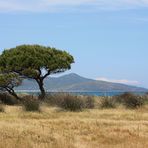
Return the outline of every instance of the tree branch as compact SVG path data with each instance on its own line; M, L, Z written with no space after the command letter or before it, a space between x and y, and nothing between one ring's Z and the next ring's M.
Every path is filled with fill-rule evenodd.
M45 75L40 78L43 80L47 77L47 76L51 74L51 72L49 70Z
M39 73L39 76L41 76L42 72L40 68L38 69Z
M19 71L11 71L14 72L20 75L21 76L31 79L34 79L34 77L31 77L27 75L27 76L23 74Z

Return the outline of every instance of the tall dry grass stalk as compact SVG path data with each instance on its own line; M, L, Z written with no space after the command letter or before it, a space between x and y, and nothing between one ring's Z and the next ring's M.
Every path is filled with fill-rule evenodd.
M0 148L63 148L148 148L148 107L146 106L140 109L135 110L121 109L108 109L100 110L98 109L86 110L82 112L67 112L61 111L57 108L42 106L42 113L34 112L24 112L21 107L5 106L5 113L0 113Z

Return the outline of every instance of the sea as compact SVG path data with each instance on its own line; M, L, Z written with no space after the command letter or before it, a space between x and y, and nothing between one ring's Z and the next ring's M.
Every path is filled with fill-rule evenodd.
M115 91L113 92L114 91L100 92L77 92L79 91L75 92L50 92L48 91L45 93L50 94L65 93L73 95L77 95L90 96L115 96L120 95L126 93L124 92ZM17 93L22 94L38 95L41 93L38 91L29 91L21 90L23 91L20 90L18 91L17 92ZM148 92L130 92L137 95L144 95Z

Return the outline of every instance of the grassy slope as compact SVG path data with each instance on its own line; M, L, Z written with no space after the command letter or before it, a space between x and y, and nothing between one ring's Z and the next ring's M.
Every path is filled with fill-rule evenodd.
M148 109L146 108L135 110L116 109L104 110L95 109L91 110L86 110L82 112L76 112L76 113L60 111L56 108L43 107L43 113L29 113L22 111L21 107L14 107L6 106L6 113L0 113L0 148L63 148L148 148Z

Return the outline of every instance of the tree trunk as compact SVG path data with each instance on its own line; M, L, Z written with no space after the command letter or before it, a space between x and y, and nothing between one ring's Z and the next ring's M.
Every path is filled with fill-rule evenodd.
M17 100L22 101L22 99L17 95L13 89L6 89L10 95L14 96Z
M43 79L40 79L36 80L39 86L40 91L41 93L39 97L39 99L44 100L46 95L45 89L44 88Z

